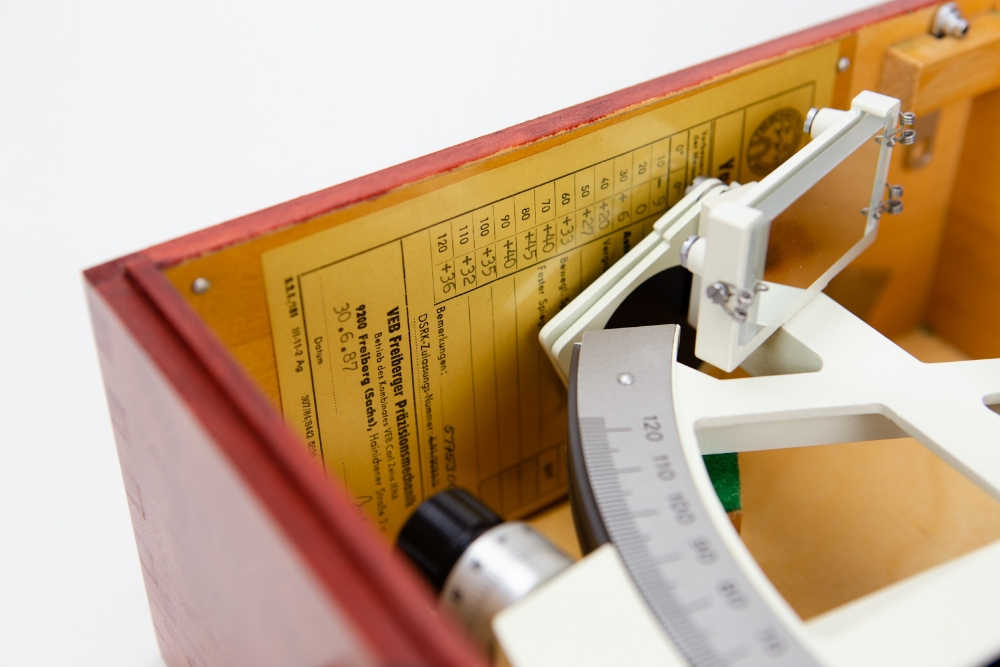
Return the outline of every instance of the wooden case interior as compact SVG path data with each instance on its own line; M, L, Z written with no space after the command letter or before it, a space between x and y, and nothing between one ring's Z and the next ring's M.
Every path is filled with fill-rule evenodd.
M924 135L914 147L899 146L893 154L891 181L905 186L905 213L883 218L877 242L828 286L827 293L920 360L931 362L1000 356L1000 166L1000 17L991 1L960 2L972 25L966 40L936 39L926 34L935 6L916 10L767 61L738 69L698 87L431 177L321 216L162 267L163 274L215 333L278 410L281 401L261 264L262 253L520 159L652 110L683 101L694 92L749 74L775 62L836 44L838 58L849 58L852 66L835 75L833 107L847 108L852 97L866 88L901 97L904 110L916 111ZM743 539L774 584L802 617L807 619L855 598L1000 538L1000 505L911 438L743 454L740 458L743 490ZM569 551L579 554L565 502L537 514L535 523ZM203 276L213 283L208 293L196 294L192 283Z

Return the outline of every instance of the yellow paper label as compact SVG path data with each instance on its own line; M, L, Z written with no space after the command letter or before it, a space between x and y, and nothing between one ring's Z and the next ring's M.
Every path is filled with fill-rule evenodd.
M830 104L838 48L834 43L622 120L516 160L494 159L497 164L398 204L283 246L262 255L283 410L288 423L304 437L315 460L347 486L357 506L391 537L424 497L453 486L465 487L506 516L518 516L556 498L566 490L565 454L567 423L565 391L536 339L541 326L652 229L653 222L681 197L694 178L708 175L743 182L759 179L802 145L801 122L810 107Z

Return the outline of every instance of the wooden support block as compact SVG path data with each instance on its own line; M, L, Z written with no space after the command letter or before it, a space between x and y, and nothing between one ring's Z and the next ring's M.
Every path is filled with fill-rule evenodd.
M997 187L1000 175L1000 90L974 100L962 156L958 171L934 286L927 312L927 321L931 327L973 357L982 358L1000 357L1000 295L1000 191Z
M907 146L895 151L891 168L892 181L905 187L905 209L902 215L883 217L876 243L831 283L825 292L885 335L894 336L910 330L923 321L931 288L932 272L927 268L936 264L951 197L951 188L960 155L971 100L965 99L942 108L938 120L933 160L921 169L907 168ZM845 108L851 99L864 89L889 94L880 87L886 52L895 45L914 40L929 29L937 6L933 4L859 30L853 52L843 53L853 62L844 75L851 80L839 108ZM976 16L990 11L994 3L975 0L958 3L966 16Z
M990 11L970 18L970 30L964 39L934 37L928 33L895 45L887 50L880 89L883 93L901 99L902 109L920 114L927 113L962 99L977 96L1000 86L1000 13Z

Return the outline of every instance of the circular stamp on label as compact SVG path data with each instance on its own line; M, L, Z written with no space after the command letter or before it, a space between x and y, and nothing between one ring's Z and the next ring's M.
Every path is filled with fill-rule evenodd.
M768 174L790 157L797 151L802 141L804 119L800 111L789 106L773 112L758 126L751 136L747 151L747 160L749 168L756 174L763 176Z

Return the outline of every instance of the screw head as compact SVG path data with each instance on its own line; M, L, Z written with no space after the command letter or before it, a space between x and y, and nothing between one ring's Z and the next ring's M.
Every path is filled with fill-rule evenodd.
M696 233L695 235L691 235L683 242L680 252L681 267L688 268L688 258L691 247L701 238Z
M811 129L814 121L820 110L820 109L813 107L807 113L804 123L803 128L803 132L806 134L811 134Z
M204 277L198 277L192 282L191 289L194 294L199 295L205 294L211 287L211 281Z
M941 38L947 36L960 39L967 35L969 28L969 24L963 15L961 10L955 2L947 2L939 8L934 17L931 28L931 34L936 37Z
M850 68L851 62L850 57L844 56L839 58L836 64L837 71L842 73L846 71Z
M625 386L632 385L634 382L634 377L629 373L622 373L618 375L617 380L619 383Z
M723 304L730 298L731 293L725 283L719 281L709 286L706 290L706 294L711 301L716 304Z

